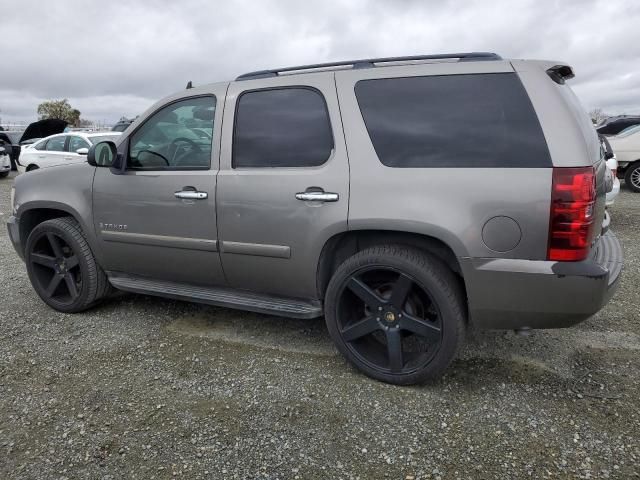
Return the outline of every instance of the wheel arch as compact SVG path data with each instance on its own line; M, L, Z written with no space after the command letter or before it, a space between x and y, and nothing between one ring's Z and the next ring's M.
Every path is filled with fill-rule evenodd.
M86 226L77 212L67 205L54 202L31 202L26 205L21 205L18 214L19 218L21 246L23 253L25 248L28 236L35 227L42 222L56 218L67 217L71 217L79 224L81 229L86 233ZM88 241L91 245L90 235L86 235Z
M317 280L318 298L323 299L328 284L333 273L342 262L357 252L373 246L395 244L418 248L434 255L440 259L459 277L461 286L466 294L462 270L454 251L447 243L436 237L419 233L391 230L362 229L364 230L352 230L339 233L328 239L322 248L317 267Z

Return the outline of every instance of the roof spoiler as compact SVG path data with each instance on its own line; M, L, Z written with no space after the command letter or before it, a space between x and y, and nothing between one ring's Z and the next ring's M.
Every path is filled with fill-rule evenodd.
M565 81L571 79L575 77L572 67L565 65L556 65L546 70L546 72L551 79L555 82L559 84L565 84Z

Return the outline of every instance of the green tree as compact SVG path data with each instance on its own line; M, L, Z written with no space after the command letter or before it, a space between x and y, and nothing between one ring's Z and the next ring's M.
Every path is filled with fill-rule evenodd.
M80 126L80 117L81 113L78 109L73 109L66 98L61 100L54 100L46 101L40 104L37 109L37 112L41 119L48 119L52 118L65 120L72 126Z

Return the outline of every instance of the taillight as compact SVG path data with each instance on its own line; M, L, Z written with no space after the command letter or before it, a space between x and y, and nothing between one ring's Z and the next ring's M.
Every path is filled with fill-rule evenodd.
M594 225L594 207L596 195L595 175L593 167L572 167L568 168L554 168L553 172L548 251L547 260L566 261L577 261L585 259L589 252L591 235Z

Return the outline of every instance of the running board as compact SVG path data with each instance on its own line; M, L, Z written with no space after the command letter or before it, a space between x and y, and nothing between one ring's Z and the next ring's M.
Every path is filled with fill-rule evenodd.
M110 282L115 288L125 291L213 305L274 315L298 318L314 318L322 316L323 312L320 302L278 297L239 290L217 287L198 286L137 276L129 275L113 272L107 272Z

